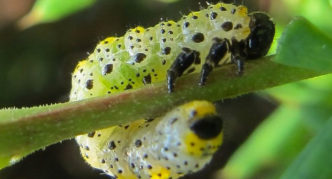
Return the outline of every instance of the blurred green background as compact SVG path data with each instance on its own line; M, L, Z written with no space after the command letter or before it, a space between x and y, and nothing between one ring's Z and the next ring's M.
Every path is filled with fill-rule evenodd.
M60 0L0 0L0 108L31 106L67 101L70 88L71 73L77 62L87 56L87 53L92 51L98 42L108 36L123 35L127 29L138 25L151 26L159 22L160 18L171 19L177 19L192 10L199 10L199 1L203 6L206 1L182 0L77 0L66 1ZM332 75L322 77L294 83L245 96L218 102L221 113L230 120L237 121L237 126L229 126L233 131L225 136L227 143L216 156L213 163L204 171L186 178L254 178L289 178L289 167L293 171L298 168L296 163L298 156L302 162L301 152L311 151L312 156L316 154L319 161L302 170L310 170L312 175L307 174L299 178L324 178L328 176L332 176L331 171L325 175L319 175L322 168L332 166L331 157L319 155L327 151L332 152L332 140L324 147L320 147L320 141L324 143L324 131L332 119ZM88 167L80 157L78 148L73 141L66 141L60 144L54 145L29 156L19 163L0 171L0 178L11 179L66 178L107 178L106 176ZM300 15L305 17L328 35L332 36L332 0L244 0L244 4L252 11L258 10L268 12L273 18L277 25L278 32L276 36L276 41L284 27L292 17ZM218 169L223 166L220 161L228 161L223 170ZM210 1L213 4L220 0Z

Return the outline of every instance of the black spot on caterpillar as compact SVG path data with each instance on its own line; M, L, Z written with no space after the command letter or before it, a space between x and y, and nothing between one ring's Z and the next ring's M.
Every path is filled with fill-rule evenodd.
M85 134L75 138L80 146L82 156L91 166L102 170L109 175L115 178L122 179L152 178L159 179L177 178L189 173L197 171L204 167L210 161L212 156L222 144L223 138L223 122L220 116L216 114L216 109L212 103L205 101L193 101L175 108L163 116L153 120L149 119L141 119L127 125L121 125L95 131L93 135Z
M109 37L99 43L94 52L87 59L80 62L77 66L74 72L72 82L72 88L70 99L74 101L90 97L106 94L113 94L128 89L127 87L130 83L131 89L138 88L148 84L167 80L167 84L169 92L173 91L176 79L181 76L190 73L201 72L199 84L204 85L210 72L216 67L224 64L233 63L237 65L237 73L242 74L244 66L244 60L255 59L265 55L267 52L273 39L275 29L274 24L266 14L259 12L247 13L247 8L243 6L237 6L229 4L219 3L196 12L192 12L178 21L169 21L161 22L153 27L145 28L139 26L135 28L128 30L124 36L120 37ZM201 59L204 59L204 63L201 63Z

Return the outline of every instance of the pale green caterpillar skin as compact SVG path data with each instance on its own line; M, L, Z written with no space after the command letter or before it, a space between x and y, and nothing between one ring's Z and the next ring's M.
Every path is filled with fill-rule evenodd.
M250 30L249 26L250 18L247 14L247 8L243 6L237 6L229 4L218 3L214 5L209 5L207 8L197 12L193 12L186 16L184 16L177 22L172 21L162 22L153 27L148 28L138 27L128 30L126 34L122 37L109 37L99 43L94 52L85 60L80 62L73 73L72 84L72 88L70 96L70 101L75 101L92 97L117 93L127 89L138 88L148 84L166 80L167 71L183 48L189 48L199 52L201 57L206 57L215 37L229 39L243 40L250 34ZM202 67L203 62L196 60L183 74L200 71ZM219 63L220 64L230 63L230 52L227 53ZM203 39L195 37L195 34L203 34Z
M177 178L189 173L197 171L204 167L211 159L211 158L223 141L222 122L221 118L217 114L214 105L206 101L193 101L180 106L174 109L162 117L154 119L144 120L139 120L129 124L111 127L76 137L77 142L80 146L82 156L91 166L102 170L106 173L114 178L125 179L149 178L156 179L162 179Z

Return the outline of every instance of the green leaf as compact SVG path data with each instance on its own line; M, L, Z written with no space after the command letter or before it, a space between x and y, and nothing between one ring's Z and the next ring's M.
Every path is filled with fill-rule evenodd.
M24 28L40 23L51 22L58 20L68 15L76 12L89 6L93 4L96 0L37 0L29 14L28 14L20 21L20 25Z
M276 57L274 61L282 64L296 67L309 69L322 72L323 71L328 72L332 72L332 39L327 36L320 31L308 21L301 17L299 17L294 20L287 26L285 30L288 33L284 33L279 40L279 43Z
M332 178L332 172L331 168L332 164L332 157L331 153L332 149L332 118L327 121L325 126L321 130L309 143L306 147L292 164L286 171L282 177L282 179L301 178Z
M306 126L300 110L296 108L290 108L282 105L267 119L261 124L241 147L231 158L226 167L222 170L220 178L258 178L260 170L264 169L268 171L274 171L267 175L271 178L277 178L284 166L290 163L293 159L295 154L301 151L302 147L304 147L309 138L310 140L309 130Z
M304 81L288 84L281 86L268 89L266 92L281 101L285 104L289 104L298 106L301 105L317 105L332 106L332 94L330 89L332 88L332 74L328 74L330 75L326 75L319 77Z
M303 16L316 26L317 26L329 35L332 36L330 33L332 29L332 24L330 18L332 15L332 1L330 0L313 0L297 1L281 0L283 1L279 4L284 3L288 9L286 12L292 16Z

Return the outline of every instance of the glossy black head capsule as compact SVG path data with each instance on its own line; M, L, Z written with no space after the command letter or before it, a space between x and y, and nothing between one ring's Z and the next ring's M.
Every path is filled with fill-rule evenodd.
M217 137L221 132L223 127L223 123L222 119L218 116L212 115L214 116L207 116L194 122L190 127L190 128L199 138L204 139L211 139Z
M250 28L251 33L250 34L247 38L245 44L246 42L246 48L247 58L250 59L255 59L264 56L268 51L272 43L275 32L275 26L270 17L267 15L263 13L259 12L255 12L249 15L251 19L249 26Z

